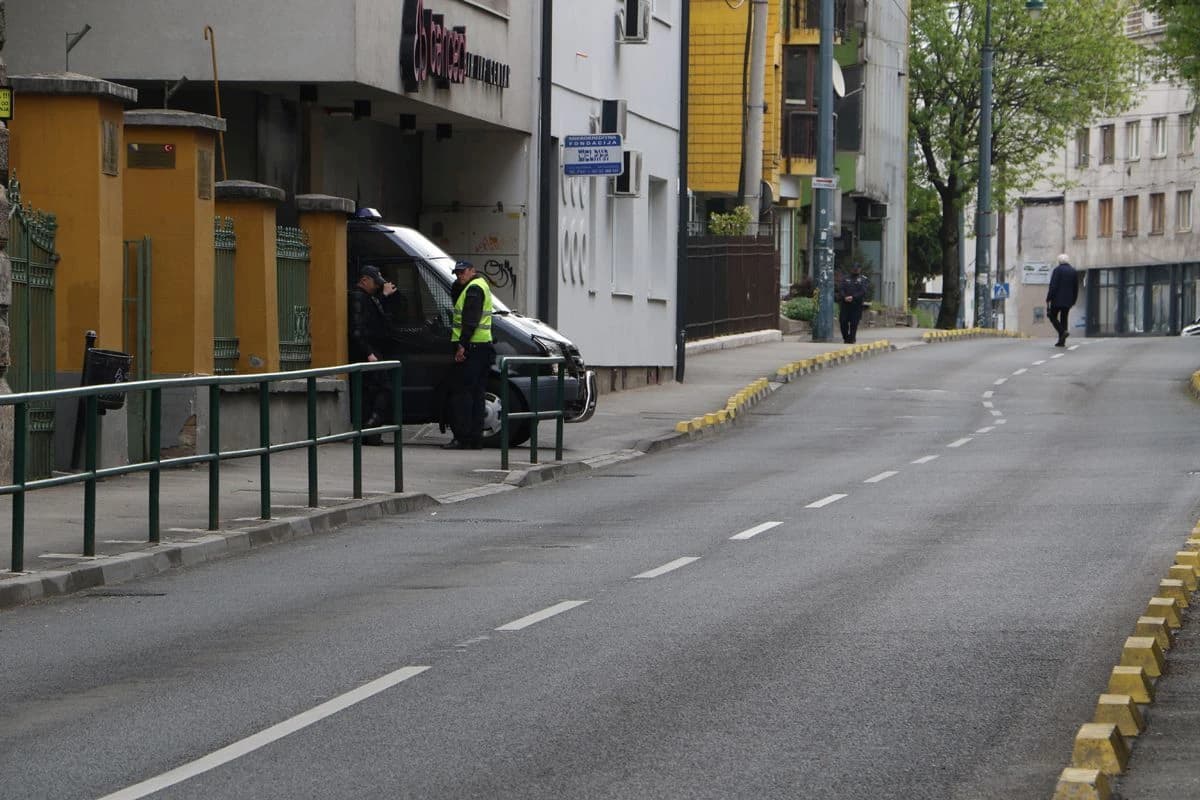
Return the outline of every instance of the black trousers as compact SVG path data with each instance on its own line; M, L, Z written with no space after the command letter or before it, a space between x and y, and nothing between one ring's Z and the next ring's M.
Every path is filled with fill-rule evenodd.
M385 370L377 370L362 373L362 395L360 399L364 427L373 427L387 421L390 414L392 397L391 386L391 374Z
M1058 334L1060 340L1064 339L1068 332L1068 319L1069 307L1064 307L1050 306L1048 313L1049 319L1052 325Z
M857 328L862 314L862 302L851 303L841 302L839 313L839 323L844 343L854 343L856 339Z
M455 440L466 443L478 441L482 435L485 412L485 394L490 370L495 354L494 345L481 343L468 345L465 361L455 366L450 398L451 418L451 427Z

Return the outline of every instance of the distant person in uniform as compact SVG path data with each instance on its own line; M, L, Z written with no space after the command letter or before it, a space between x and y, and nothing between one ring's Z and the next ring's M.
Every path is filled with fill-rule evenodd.
M492 363L495 356L492 333L493 302L490 286L486 278L478 273L474 265L466 261L458 261L453 268L455 283L451 290L454 303L453 323L451 335L455 365L450 394L452 441L442 446L446 449L480 449L485 415L485 393Z
M1078 290L1077 271L1069 262L1068 254L1059 254L1057 266L1052 271L1046 298L1047 312L1051 323L1058 334L1057 347L1064 347L1069 334L1068 321L1068 312L1077 300Z
M858 325L870 290L870 280L862 272L861 264L855 262L850 269L850 273L842 278L836 285L835 298L840 304L839 321L843 342L849 344L855 343Z

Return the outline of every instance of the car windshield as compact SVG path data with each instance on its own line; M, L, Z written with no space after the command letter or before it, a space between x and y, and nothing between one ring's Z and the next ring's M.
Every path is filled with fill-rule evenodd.
M401 241L407 250L425 261L453 280L452 268L456 260L446 253L434 243L417 231L410 228L396 227L389 226L389 231L392 237ZM493 293L493 311L504 314L511 313L510 309L498 298Z

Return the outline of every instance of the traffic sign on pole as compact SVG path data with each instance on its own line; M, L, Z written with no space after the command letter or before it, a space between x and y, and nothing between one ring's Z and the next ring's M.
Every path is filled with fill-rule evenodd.
M624 161L622 149L622 136L618 134L564 136L563 159L563 173L568 176L595 175L621 175L624 170Z

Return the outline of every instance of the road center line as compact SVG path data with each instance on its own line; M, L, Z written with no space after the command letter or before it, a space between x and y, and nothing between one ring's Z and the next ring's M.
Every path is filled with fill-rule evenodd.
M768 521L741 532L730 537L730 540L747 540L761 533L783 524L781 521Z
M985 399L991 399L994 395L994 390L988 390L983 393L982 396Z
M994 381L994 385L1002 385L1007 382L1007 378L1001 378Z
M1042 365L1046 363L1046 360L1042 359L1044 360L1040 360L1033 362L1033 366L1038 366Z
M683 559L677 559L668 563L634 576L635 582L637 578L655 578L684 566L688 566L693 561L697 561L701 559L696 555L684 555Z
M947 445L948 448L957 448L962 446L972 441L972 437L964 437L953 442Z
M408 666L390 673L259 732L207 755L157 776L104 797L99 800L138 800L223 765L307 727L430 669L428 666Z
M978 434L985 434L995 430L995 426L987 426L979 429L974 433Z
M1064 357L1065 353L1060 353L1052 356L1051 355L1051 359L1057 359L1063 357Z
M928 455L909 462L912 464L923 464L931 462L939 457L938 455Z
M898 471L892 470L885 471L863 481L864 483L868 484L877 483L899 474Z
M994 407L994 403L990 401L983 401L982 406L989 409Z
M811 503L804 507L808 508L822 508L848 496L847 494L841 493L839 494L833 494L822 499Z
M1006 424L1007 420L1008 419L999 419L995 420L996 425L1001 425Z
M994 409L990 411L991 415L995 417L999 417L1003 415L1003 412Z
M1014 376L1018 376L1023 374L1027 372L1027 368L1021 368L1016 370L1011 374Z
M587 600L575 600L571 601L564 601L532 614L496 628L497 631L515 631L523 629L544 620L587 603Z

